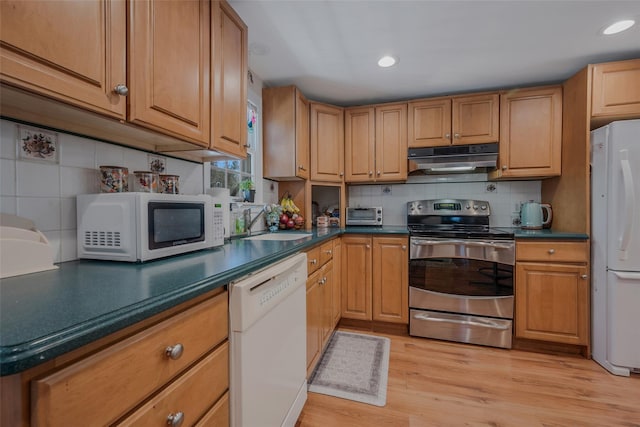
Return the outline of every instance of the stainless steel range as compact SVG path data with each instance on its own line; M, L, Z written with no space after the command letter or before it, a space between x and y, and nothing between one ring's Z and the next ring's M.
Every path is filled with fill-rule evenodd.
M513 271L515 259L515 244L512 232L489 227L490 206L488 202L475 200L439 199L408 202L407 210L410 239L409 279L410 335L506 348L511 348L514 299L513 284Z

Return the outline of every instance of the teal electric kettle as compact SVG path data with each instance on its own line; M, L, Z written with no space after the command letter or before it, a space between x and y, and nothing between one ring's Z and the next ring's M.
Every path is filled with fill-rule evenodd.
M550 204L542 204L532 201L522 203L521 210L521 228L526 229L541 229L545 226L550 226L552 219L552 210ZM546 213L546 219L544 219L544 210Z

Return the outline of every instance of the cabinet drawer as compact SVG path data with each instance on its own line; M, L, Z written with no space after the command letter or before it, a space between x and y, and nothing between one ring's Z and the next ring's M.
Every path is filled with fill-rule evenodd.
M226 392L219 400L194 427L213 427L230 426L229 418L229 392Z
M228 341L224 344L150 400L132 415L124 420L120 425L125 426L145 425L154 426L172 425L168 421L170 416L178 417L181 412L184 426L193 425L222 394L228 389L229 383L228 366L229 360Z
M516 247L516 259L520 261L535 261L558 262L574 262L587 263L589 258L588 249L588 241L575 242L557 241L537 241L535 242L517 242Z
M321 265L320 260L320 246L317 246L307 251L307 270L308 268L307 274L310 275L318 269Z
M67 425L70 420L92 420L94 424L105 425L114 421L181 372L228 336L228 293L224 292L217 296L170 318L49 376L32 383L32 425ZM183 346L182 356L172 359L166 355L167 348L179 344ZM86 402L78 406L79 401Z
M320 245L320 265L323 265L333 258L333 240Z

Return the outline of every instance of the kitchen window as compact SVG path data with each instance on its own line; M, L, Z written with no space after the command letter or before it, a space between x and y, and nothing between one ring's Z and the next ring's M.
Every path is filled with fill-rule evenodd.
M258 144L258 135L259 117L257 105L250 101L247 103L247 130L248 134L247 139L247 158L244 160L223 160L211 162L210 167L210 186L228 188L231 196L240 196L240 183L245 180L250 180L256 184L255 157Z

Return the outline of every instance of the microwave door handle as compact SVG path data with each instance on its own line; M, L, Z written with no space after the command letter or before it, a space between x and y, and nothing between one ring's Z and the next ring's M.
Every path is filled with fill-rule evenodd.
M635 195L632 171L628 157L628 150L624 149L619 151L623 182L625 204L625 218L623 222L624 226L620 237L619 238L619 259L624 261L628 259L628 248L630 241L632 232L633 224L635 201Z

